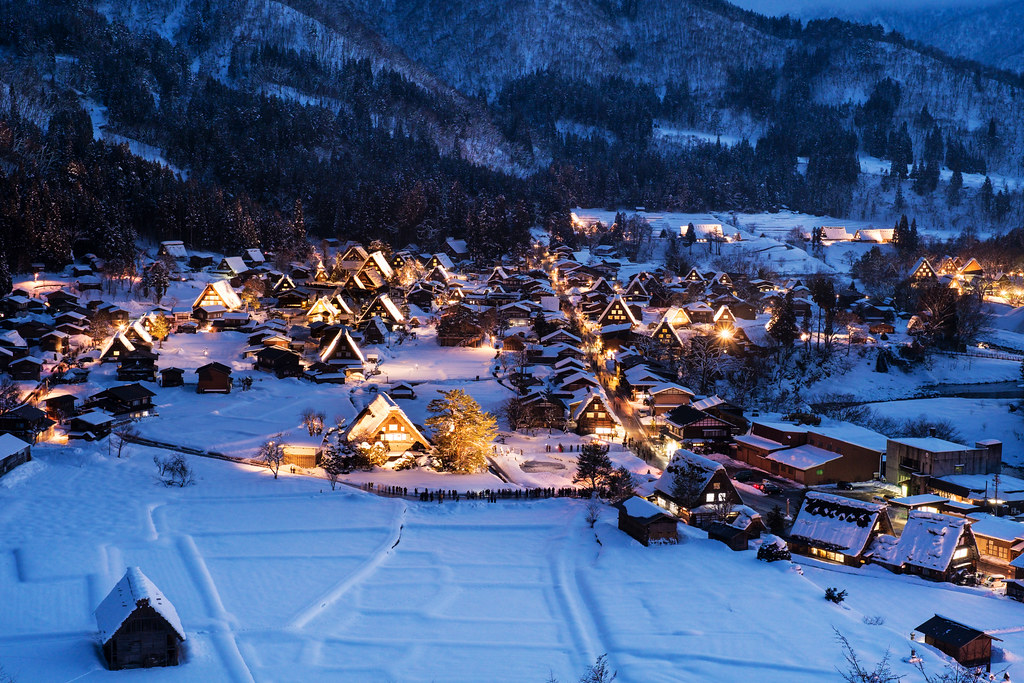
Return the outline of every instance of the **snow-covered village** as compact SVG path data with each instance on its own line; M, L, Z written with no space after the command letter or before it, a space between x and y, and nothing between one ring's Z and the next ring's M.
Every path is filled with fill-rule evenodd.
M1024 24L1021 3L1004 0L560 0L554 3L477 0L0 0L0 683L308 683L332 681L416 683L1024 683Z
M0 662L20 680L70 680L129 667L168 667L153 680L285 680L345 678L372 680L566 680L604 666L628 680L769 680L826 680L849 650L865 662L885 658L896 673L955 665L1014 674L1024 611L1024 482L1020 470L1022 335L1005 289L1018 286L1018 276L950 255L921 255L898 279L899 298L867 295L847 273L829 273L827 249L895 250L892 233L842 236L840 228L810 228L800 249L708 216L575 212L579 247L555 246L538 230L527 253L482 264L468 254L465 241L448 237L439 252L330 240L308 244L305 259L286 261L251 247L234 256L193 250L178 240L140 250L137 272L117 271L90 253L63 270L17 275L3 300L0 513L3 562ZM597 238L623 222L641 234L607 246ZM944 322L943 300L957 306L958 322Z

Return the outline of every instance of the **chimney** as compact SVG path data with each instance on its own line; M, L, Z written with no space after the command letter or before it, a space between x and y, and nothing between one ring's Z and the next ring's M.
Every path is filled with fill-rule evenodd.
M935 437L936 435L936 428L934 427L929 427L929 437Z

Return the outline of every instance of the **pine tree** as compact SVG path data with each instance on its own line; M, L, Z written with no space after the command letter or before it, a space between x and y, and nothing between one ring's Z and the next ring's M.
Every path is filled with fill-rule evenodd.
M791 346L796 339L797 331L797 319L793 304L793 294L790 290L775 308L767 328L768 333L783 347L787 348Z
M613 472L612 464L608 454L609 446L596 441L592 441L582 446L577 462L577 469L573 478L574 483L582 483L590 490L596 493L601 491L606 480Z
M963 177L961 171L958 169L954 170L947 191L947 202L949 206L954 207L960 205L961 193L963 186Z
M687 225L687 228L683 235L682 239L683 245L687 247L692 253L692 247L696 240L695 225L692 222Z
M993 186L990 178L986 175L983 185L980 191L980 197L982 206L987 213L991 213L994 195Z
M484 412L473 398L460 389L443 392L443 398L432 400L427 407L432 416L426 420L426 425L432 429L435 456L439 470L460 473L474 473L486 468L486 454L490 449L497 433L496 420L491 414Z

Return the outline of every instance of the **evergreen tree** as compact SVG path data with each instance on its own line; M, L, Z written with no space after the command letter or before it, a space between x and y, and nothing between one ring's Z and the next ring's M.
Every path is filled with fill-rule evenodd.
M692 247L696 240L696 233L694 224L691 221L687 226L686 230L683 235L682 238L683 245L687 247L692 253Z
M953 171L953 173L947 191L947 202L949 206L954 207L959 205L961 200L961 194L963 187L963 177L961 171L958 169Z
M986 175L983 185L980 191L980 197L983 209L988 213L991 213L993 205L994 192L992 183L989 177Z
M605 486L607 499L611 501L621 501L633 495L635 486L632 473L627 468L620 466L607 476Z
M577 469L573 477L574 483L582 483L592 492L599 493L602 489L606 480L613 472L613 466L608 456L609 446L597 441L592 441L582 446L577 461Z
M435 456L439 470L460 473L479 472L486 468L486 454L490 449L497 433L496 420L491 414L484 412L473 398L458 388L442 393L443 398L433 400L427 405L431 416L426 421L426 425L432 430Z
M796 339L797 333L797 319L793 304L793 294L790 290L774 309L766 331L784 348L790 347Z

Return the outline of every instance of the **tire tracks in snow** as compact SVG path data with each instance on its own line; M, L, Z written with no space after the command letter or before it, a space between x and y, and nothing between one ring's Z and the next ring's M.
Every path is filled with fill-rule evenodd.
M401 541L408 507L404 501L399 500L400 508L392 520L390 532L367 560L354 572L333 586L310 605L297 613L285 628L301 630L319 616L323 614L355 586L368 578L394 551Z

